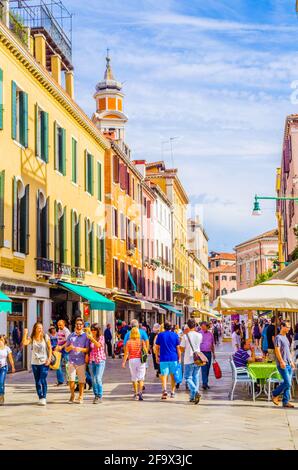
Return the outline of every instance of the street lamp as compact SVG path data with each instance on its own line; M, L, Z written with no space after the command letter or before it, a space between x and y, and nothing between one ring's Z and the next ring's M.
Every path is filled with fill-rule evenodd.
M254 206L253 208L252 215L255 216L260 216L262 213L260 206L260 204L258 200L258 198L259 197L255 196Z

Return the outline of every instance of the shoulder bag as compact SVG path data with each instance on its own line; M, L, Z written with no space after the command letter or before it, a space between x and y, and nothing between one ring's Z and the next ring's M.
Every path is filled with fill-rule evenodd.
M143 364L147 362L148 357L148 353L146 349L145 349L143 344L144 342L145 341L141 340L141 363Z
M204 366L207 364L208 360L208 359L202 352L194 351L194 349L188 333L186 335L187 337L193 353L193 359L195 364L199 366Z

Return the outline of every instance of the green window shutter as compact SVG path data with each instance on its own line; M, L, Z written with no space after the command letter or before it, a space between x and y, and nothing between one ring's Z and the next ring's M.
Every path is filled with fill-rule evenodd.
M91 194L94 195L94 158L95 157L91 156L91 184Z
M75 267L75 214L73 210L71 210L71 263L72 267Z
M92 223L92 226L90 236L90 271L93 272L94 272L94 253L94 223Z
M3 71L4 70L0 69L0 130L3 129Z
M73 183L77 183L77 142L73 137L72 139L72 181Z
M105 257L105 230L103 230L103 235L101 241L101 264L102 262L101 270L101 274L104 275L105 275L105 266L106 262Z
M78 267L81 267L81 216L80 214L77 229L77 236L76 240L77 244L78 262Z
M101 259L100 242L100 226L97 226L96 246L97 258L97 273L98 275L101 274Z
M65 205L63 215L63 263L66 264L67 264L67 208Z
M20 142L26 149L28 146L28 94L22 91L21 93L20 91Z
M38 190L37 193L37 202L36 221L36 227L37 247L36 245L37 253L37 258L41 258L42 257L41 236L42 225L41 220L41 211L42 213L40 206L40 190Z
M60 244L59 229L58 210L58 206L57 201L55 201L54 206L54 234L55 254L55 262L57 263L59 262Z
M11 130L12 134L12 139L16 140L17 136L17 87L16 83L12 80L11 97L11 112L12 126Z
M87 150L85 150L84 161L84 171L85 187L85 191L88 191L88 161L87 163L88 155Z
M4 227L5 229L4 222L4 207L5 187L5 171L0 172L0 247L3 247L4 243Z
M66 173L66 130L64 129L62 129L62 173L65 177Z
M40 134L41 136L39 125L39 108L37 102L35 105L35 155L39 157L40 157L40 147L41 149L40 140Z
M24 199L25 197L25 220L26 224L25 233L25 254L28 255L29 253L30 232L29 218L29 214L30 210L29 203L30 199L29 194L29 188L30 188L29 184L28 184L25 189L25 194Z
M45 215L46 229L45 233L46 241L46 257L48 260L49 256L50 240L50 226L49 213L50 203L50 199L48 196L45 211Z
M97 186L98 190L97 199L100 201L102 201L102 187L101 176L102 178L101 163L99 162L97 162Z
M13 179L13 192L12 190L13 198L13 217L12 230L13 228L12 239L13 251L18 251L18 207L17 186L17 180L15 176Z
M44 161L44 162L48 163L49 149L49 130L48 123L49 117L47 112L42 111L41 116L41 156Z
M57 126L57 122L55 120L54 125L54 169L57 170L58 170L58 141L57 130L58 130Z
M86 217L85 220L85 267L86 271L90 271L89 262L89 242L88 225L88 221Z

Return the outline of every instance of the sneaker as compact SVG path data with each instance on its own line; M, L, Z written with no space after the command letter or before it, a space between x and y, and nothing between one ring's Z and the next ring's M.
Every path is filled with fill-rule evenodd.
M277 406L279 406L280 402L278 396L276 396L272 395L272 402Z
M208 388L208 386L206 385L204 385L202 386L203 390L207 390Z
M38 404L41 406L45 406L46 404L46 399L45 398L41 398L41 400L40 398Z
M78 404L83 404L84 402L83 398L81 398L79 397L76 402Z
M295 407L292 403L288 402L287 404L283 404L283 407L286 408L295 408Z
M139 401L144 401L142 394L143 393L139 393L138 396Z
M134 394L134 399L135 401L139 401L139 395L138 394Z
M95 397L93 401L93 404L98 404L99 402L99 397Z
M190 398L189 401L190 403L194 403L195 401L195 399L194 398Z
M171 392L170 396L171 398L175 398L175 392Z
M196 405L199 404L201 396L199 393L196 393L195 397L194 402Z
M167 391L163 391L161 398L162 400L166 400L167 398Z
M73 404L75 401L75 396L71 396L68 401L69 404Z
M63 382L59 382L55 384L55 387L63 386L65 384Z
M180 384L178 382L176 385L176 390L179 390L180 386Z
M0 395L0 406L4 405L4 395Z

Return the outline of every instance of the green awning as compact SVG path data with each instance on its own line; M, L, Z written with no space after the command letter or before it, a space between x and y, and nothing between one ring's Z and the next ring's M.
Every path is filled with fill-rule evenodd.
M98 310L115 311L115 303L87 286L80 285L59 281L58 284L59 285L83 298L84 300L88 302L91 310Z
M2 292L0 290L0 312L11 313L12 311L12 300L6 295Z
M183 316L182 312L169 305L165 304L160 304L161 307L166 309L176 314L176 316L181 317Z

